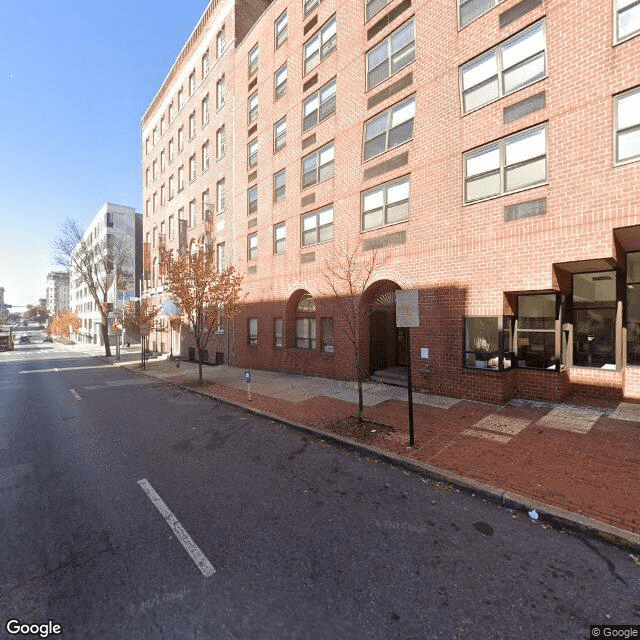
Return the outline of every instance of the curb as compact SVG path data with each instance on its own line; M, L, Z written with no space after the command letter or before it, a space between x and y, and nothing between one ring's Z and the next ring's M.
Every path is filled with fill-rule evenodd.
M565 529L590 536L618 546L640 551L640 535L588 517L550 505L541 501L490 485L443 469L389 452L320 429L289 421L277 415L191 387L157 377L148 372L127 367L129 371L153 378L162 383L176 387L210 398L227 405L243 409L253 414L271 419L302 432L321 437L327 441L370 458L379 460L433 480L447 484L467 493L476 494L501 506L528 514L532 510L537 511L540 521L548 523L558 529Z

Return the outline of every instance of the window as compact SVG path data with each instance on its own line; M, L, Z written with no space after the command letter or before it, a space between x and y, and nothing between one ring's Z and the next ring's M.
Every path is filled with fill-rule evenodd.
M285 94L287 86L287 65L286 63L276 71L274 75L274 99L277 100Z
M617 43L628 39L640 33L640 0L615 0L615 39Z
M627 254L626 291L626 309L627 363L636 366L640 365L640 252L635 252Z
M217 244L216 251L216 269L219 273L226 269L226 249L225 244L226 243L222 242Z
M468 203L505 194L544 183L547 178L546 152L547 144L546 125L541 125L464 154L465 184L464 201Z
M618 163L636 160L640 159L640 88L614 97L615 139L615 158Z
M259 52L258 43L248 52L248 73L249 77L256 73L258 68L258 64Z
M153 143L154 147L157 142L158 138L158 134L157 127L154 127L152 133Z
M285 222L274 225L273 230L273 250L274 254L284 254L286 247L286 224Z
M334 353L333 334L333 318L321 318L321 351L324 353Z
M164 151L162 151L160 155L160 168L161 172L164 172L166 168L166 155Z
M459 10L459 24L461 28L465 26L504 0L458 0Z
M152 179L155 180L157 176L157 162L155 159L152 164Z
M209 191L208 189L203 192L201 197L202 213L202 220L206 220L210 219L211 215L211 204L209 198Z
M225 129L224 125L217 130L216 135L216 155L217 159L222 158L225 154Z
M282 318L274 318L274 347L279 348L283 347L283 322Z
M250 124L257 120L258 114L258 91L251 95L248 99L248 123Z
M319 65L318 64L332 53L336 48L337 41L336 30L336 20L335 15L304 45L304 75Z
M616 331L617 280L615 271L593 273L573 274L573 365L609 369L616 369Z
M274 175L273 184L273 202L275 203L279 202L285 198L286 190L286 176L285 169L283 169Z
M157 192L154 192L153 196L152 197L152 211L155 213L157 209Z
M412 139L415 111L415 95L403 102L388 109L366 122L364 128L364 161L368 160Z
M169 199L171 200L175 195L175 180L173 175L172 174L169 178L168 182L169 194Z
M150 145L150 140L148 136L145 141L145 154L147 154L149 153Z
M247 340L248 344L258 344L258 318L248 318L248 338Z
M303 132L307 131L326 118L335 113L336 107L336 80L333 79L318 91L308 97L303 103Z
M178 128L178 152L182 151L184 147L184 134L183 127Z
M165 185L163 184L160 189L160 204L162 207L165 203L166 198L165 195Z
M195 180L196 176L196 158L195 154L190 157L189 162L189 182L193 182Z
M189 95L192 96L196 89L196 84L195 69L189 76Z
M145 211L146 217L148 217L150 212L150 201L148 198L145 203Z
M224 25L216 36L216 55L218 59L224 51L225 45L225 36Z
M465 64L460 69L460 84L462 95L462 109L465 114L470 112L546 77L546 46L545 21L543 20L507 40L500 45Z
M209 120L209 95L207 94L202 101L202 122L203 126L207 124Z
M288 23L287 11L286 10L275 20L275 49L279 48L287 39L287 21Z
M247 240L247 260L252 261L257 260L258 250L258 238L257 231L253 233L248 235Z
M513 357L509 351L511 343L511 326L512 318L499 316L497 317L464 317L464 366L469 367L502 371L512 367Z
M208 50L203 54L201 63L202 75L203 79L209 73L210 67L209 53Z
M145 171L145 186L149 186L150 180L150 170L147 166L147 168Z
M173 138L169 140L168 148L169 162L170 163L172 162L175 156L175 147Z
M162 136L165 130L165 118L163 115L160 120L160 136Z
M256 186L248 188L247 195L248 215L256 214L258 207L258 187Z
M286 117L284 117L274 125L274 150L277 151L283 148L286 144Z
M189 117L189 138L191 139L195 136L196 132L196 119L195 112L193 112Z
M184 107L185 103L185 98L184 93L182 87L178 92L178 109L180 110Z
M112 228L114 225L114 216L113 212L107 212L106 215L106 227Z
M168 233L169 239L172 239L174 235L175 231L174 224L174 217L175 216L171 215L168 220Z
M301 217L301 241L302 247L310 246L332 240L333 236L333 204L316 211L306 214Z
M169 105L168 110L168 114L170 124L174 120L175 116L175 108L173 100Z
M560 328L562 323L561 308L562 296L555 293L543 294L521 295L517 296L517 313L515 337L515 348L518 368L558 369L561 362L560 346L561 342Z
M295 327L295 346L300 348L311 349L316 349L316 318L315 320L316 307L315 302L309 294L302 296L296 308Z
M305 19L319 4L321 0L304 0L304 15Z
M178 192L182 191L184 188L184 168L182 165L178 170Z
M373 88L414 61L415 57L415 43L414 20L412 19L395 31L367 54L367 89Z
M195 200L193 200L189 202L189 228L190 226L192 228L196 226L197 209Z
M210 162L210 152L209 143L207 140L202 146L202 170L203 172L207 170L209 166Z
M251 141L250 141L247 147L247 154L248 168L252 168L257 166L258 158L258 140L259 139L255 138Z
M218 80L216 84L216 108L219 109L224 105L225 101L225 81L224 76Z
M333 177L334 173L335 148L333 142L332 142L306 156L302 160L302 188L305 188Z
M410 180L408 176L398 180L387 183L366 191L362 195L362 230L367 230L409 219L409 192Z
M370 20L373 17L378 13L388 4L390 0L366 0L366 21Z
M225 179L223 178L218 180L216 186L216 203L217 213L220 213L225 210L226 194L225 183Z

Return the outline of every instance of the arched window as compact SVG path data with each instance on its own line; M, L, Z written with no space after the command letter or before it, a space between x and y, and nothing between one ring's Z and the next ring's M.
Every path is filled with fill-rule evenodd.
M295 313L295 346L301 348L312 349L316 349L316 304L312 297L307 293L302 296L297 305Z

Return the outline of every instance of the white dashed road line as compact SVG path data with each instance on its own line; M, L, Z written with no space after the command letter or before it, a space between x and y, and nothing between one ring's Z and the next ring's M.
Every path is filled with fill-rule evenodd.
M156 507L172 530L184 548L198 567L204 577L210 577L215 573L215 569L164 502L151 486L146 479L141 479L138 483Z
M77 400L81 400L82 399L80 395L73 389L70 389L70 390L72 394Z

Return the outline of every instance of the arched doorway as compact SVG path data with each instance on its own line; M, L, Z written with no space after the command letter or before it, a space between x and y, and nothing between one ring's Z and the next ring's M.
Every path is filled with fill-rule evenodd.
M402 288L394 282L389 280L376 283L370 288L366 309L369 322L369 374L387 370L402 369L407 367L408 357L406 343L406 329L396 327L395 314L395 292Z

